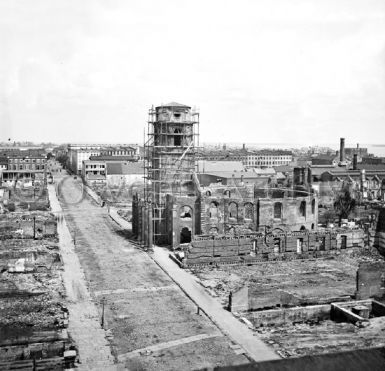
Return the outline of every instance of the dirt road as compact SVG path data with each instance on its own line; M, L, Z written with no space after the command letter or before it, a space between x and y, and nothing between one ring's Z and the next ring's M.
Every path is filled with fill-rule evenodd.
M196 308L180 289L154 262L147 254L138 249L126 239L123 232L108 215L106 209L99 206L87 197L82 197L81 182L68 176L61 184L61 203L65 218L75 243L75 250L85 274L89 292L97 305L101 315L101 300L105 297L105 324L114 356L119 368L125 367L131 370L189 370L222 365L234 365L248 362L247 358L240 353L239 347L232 345L229 339L219 332L209 319L204 316L196 314Z

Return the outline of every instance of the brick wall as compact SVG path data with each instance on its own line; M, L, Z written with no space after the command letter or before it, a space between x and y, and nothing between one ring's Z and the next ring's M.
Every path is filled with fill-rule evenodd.
M367 263L360 263L357 273L357 284L356 299L366 299L372 297L377 297L381 298L385 297L385 262Z

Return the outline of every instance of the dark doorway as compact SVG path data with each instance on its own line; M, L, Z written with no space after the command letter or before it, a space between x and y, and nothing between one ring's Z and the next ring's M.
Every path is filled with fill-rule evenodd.
M183 227L180 234L180 243L190 243L191 241L191 232L187 227Z
M175 136L174 134L174 146L180 146L181 144L182 136L179 134L181 134L181 130L179 129L175 129L174 132Z
M343 235L341 237L341 249L346 249L347 247L347 236Z
M325 237L321 237L320 239L320 243L319 247L320 251L325 251L326 242L326 238Z

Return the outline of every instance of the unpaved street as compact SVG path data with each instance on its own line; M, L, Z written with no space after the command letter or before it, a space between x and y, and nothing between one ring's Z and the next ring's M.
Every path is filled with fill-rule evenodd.
M180 289L154 262L147 254L138 249L126 239L123 232L108 215L106 208L102 208L88 198L82 197L80 181L69 177L62 182L61 193L61 203L66 221L76 245L75 249L83 269L91 296L98 306L101 316L101 301L105 297L105 328L112 347L112 352L120 368L126 367L131 370L182 370L246 363L247 359L240 352L206 317L196 314L196 308Z

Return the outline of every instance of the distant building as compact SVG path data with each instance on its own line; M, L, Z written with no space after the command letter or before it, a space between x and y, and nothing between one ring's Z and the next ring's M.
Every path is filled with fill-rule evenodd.
M112 160L121 161L137 161L139 157L137 154L137 149L133 147L125 145L119 145L113 146L105 144L70 144L68 147L69 167L72 172L77 174L81 174L83 165L83 162L91 159L99 161L114 161Z
M126 147L121 146L123 147L117 146L119 147L114 147L110 146L112 147L105 148L100 151L100 155L103 156L114 156L118 157L123 156L127 156L132 158L136 158L137 152L136 148L128 146Z
M123 162L119 163L115 162L106 162L106 166L107 182L108 187L125 187L132 188L136 186L143 187L143 170L144 172L143 165L144 167L143 161L138 161L136 162Z
M87 185L106 184L106 163L103 161L96 161L84 160L82 166L82 176Z
M363 147L360 147L358 143L356 147L349 148L345 148L345 154L348 158L352 159L354 154L357 154L359 158L367 157L368 155L368 149Z
M343 184L348 184L353 193L353 196L360 201L380 199L385 200L384 186L385 184L385 168L373 170L362 165L355 170L342 167L320 167L316 168L312 167L312 174L313 188L318 192L320 199L320 204L327 205L332 205Z
M260 151L253 151L248 152L244 161L244 165L247 167L272 167L286 165L290 164L293 160L293 155L291 151L281 150L262 150Z
M311 164L314 165L328 165L337 166L339 161L338 158L338 156L334 155L319 155L317 156L312 158L311 160Z
M200 185L205 187L216 184L221 185L242 186L248 184L255 184L261 187L267 187L269 183L270 177L265 175L261 175L251 172L209 172L198 174L198 177Z
M0 153L1 163L1 170L2 181L6 182L21 181L46 181L46 164L47 162L44 150L39 149L19 150L11 149L13 150L7 150Z
M244 167L241 161L214 161L204 160L201 160L197 161L197 172L202 173L227 172L244 171Z
M377 157L372 156L368 157L363 157L361 160L361 164L367 165L365 164L372 165L385 165L385 158L383 157Z
M293 155L291 151L281 150L263 150L253 151L247 150L245 146L241 149L236 149L232 150L228 149L213 150L200 152L198 157L210 161L240 161L244 166L249 168L254 167L270 167L286 165L293 161Z
M92 156L96 156L100 155L100 151L102 147L101 145L89 145L73 144L69 144L68 147L69 169L76 174L81 174L83 165L83 161L87 161Z

